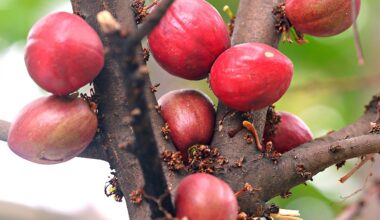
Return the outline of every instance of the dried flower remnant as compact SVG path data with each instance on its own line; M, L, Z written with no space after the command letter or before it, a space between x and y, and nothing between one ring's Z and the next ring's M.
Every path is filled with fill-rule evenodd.
M150 49L148 48L143 48L143 58L145 62L149 62L148 61L150 57Z
M161 128L162 137L163 136L165 140L168 140L169 139L170 129L168 123L164 123L166 124Z
M114 200L118 202L121 202L124 196L120 188L119 181L118 183L118 178L116 177L115 172L111 172L111 174L114 176L108 181L107 181L104 189L105 195L108 197L113 196Z
M134 12L135 20L137 24L141 24L145 18L149 13L149 9L156 5L158 2L157 0L153 0L153 1L150 5L146 6L145 5L145 0L134 0L131 5L132 11Z
M296 173L302 177L306 179L308 179L312 180L312 174L311 172L306 170L305 166L302 164L297 164L296 167Z
M245 183L242 189L235 193L235 196L238 197L242 195L242 193L247 192L251 193L252 192L257 191L261 191L261 188L255 188L250 184L249 183Z
M143 190L141 187L140 189L134 190L129 194L130 199L132 203L137 204L141 204L142 200Z
M169 170L174 171L178 171L184 169L185 167L183 163L183 160L181 152L177 151L178 152L174 152L166 150L161 153L161 158L163 159L167 166Z
M228 160L223 156L222 156L217 148L212 148L206 145L196 145L192 147L190 147L188 152L189 158L189 164L187 168L189 172L194 173L200 172L205 173L209 173L211 174L218 170L222 169L225 164L228 164Z
M285 7L285 3L281 3L275 7L274 8L272 12L274 16L275 20L275 27L277 31L277 33L282 34L282 42L284 42L293 43L292 37L298 44L302 45L306 43L308 43L308 41L304 39L304 35L300 32L293 28L291 23L287 17L286 18Z

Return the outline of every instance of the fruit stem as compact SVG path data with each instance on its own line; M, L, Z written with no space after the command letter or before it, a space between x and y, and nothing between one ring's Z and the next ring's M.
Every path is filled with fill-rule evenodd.
M252 123L248 121L244 120L243 122L243 126L253 134L256 145L259 151L263 152L264 149L260 141L260 139L258 135L257 131Z
M361 46L360 38L357 25L356 18L357 11L356 4L356 0L352 0L351 2L352 12L352 27L354 34L354 40L357 53L358 60L358 64L363 66L364 62L363 50Z
M228 5L226 5L223 7L223 11L228 15L230 19L235 19L235 15L232 11Z
M358 164L345 175L346 176L341 177L339 181L342 183L343 183L347 180L358 170L366 163L369 161L374 159L374 154L369 154L365 156L364 159L361 160L359 164Z

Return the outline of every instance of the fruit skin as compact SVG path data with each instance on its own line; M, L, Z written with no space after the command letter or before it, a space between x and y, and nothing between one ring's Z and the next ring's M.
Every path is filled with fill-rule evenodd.
M94 80L104 65L104 58L103 45L97 34L83 19L76 15L65 12L58 12L46 16L39 20L32 28L29 33L25 53L25 61L27 69L31 77L39 86L47 91L57 95L66 95L77 90L86 84Z
M49 96L40 98L32 102L23 108L14 122L11 126L8 137L8 144L11 150L18 155L23 158L30 161L41 164L54 164L66 161L80 154L92 140L97 130L97 117L90 108L87 102L79 98L73 98L54 96Z
M352 13L351 0L286 0L285 10L287 17L295 28L297 30L303 33L315 36L324 37L336 35L348 29L352 24ZM356 0L356 18L359 12L361 2L360 0Z
M238 203L233 191L225 182L211 175L202 173L196 173L198 174L193 174L186 177L179 183L176 193L175 201L176 213L176 217L180 219L186 216L190 220L234 220L237 218L238 210Z
M216 96L226 105L231 108L240 111L256 110L270 105L279 100L289 87L293 73L293 65L291 60L274 48L264 44L258 43L246 43L231 47L220 55L212 66L210 77L210 82L211 88Z
M281 117L280 123L276 125L274 134L268 134L268 125L265 126L264 135L264 144L268 141L272 141L275 150L281 153L286 152L300 145L310 141L313 139L312 134L310 130L306 124L297 116L287 112L277 112Z
M183 89L179 90L175 90L167 93L161 97L158 101L161 108L161 114L165 122L167 122L169 126L171 139L178 150L182 152L183 158L187 158L187 149L196 144L208 144L211 140L213 134L215 121L215 110L211 100L206 95L199 91L187 89Z
M230 37L226 26L222 18L216 9L206 1L202 0L176 0L169 9L166 14L148 37L149 44L152 54L161 67L171 74L189 80L199 80L207 77L213 62L223 51L230 47Z

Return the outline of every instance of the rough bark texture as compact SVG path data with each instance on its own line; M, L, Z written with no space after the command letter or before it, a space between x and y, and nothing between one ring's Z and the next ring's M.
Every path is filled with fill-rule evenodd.
M160 124L159 116L154 111L154 102L151 102L153 95L150 90L150 83L147 77L142 75L138 70L142 60L141 53L136 53L134 46L125 51L121 49L125 39L116 35L104 35L99 29L96 19L97 12L104 10L110 11L121 24L121 29L126 31L130 34L136 32L136 26L129 1L76 1L72 0L74 12L80 14L100 35L105 46L106 56L106 63L104 69L94 82L100 122L100 131L103 141L101 145L103 150L107 153L107 160L116 172L121 188L126 200L129 213L131 219L146 219L162 217L165 215L158 209L156 202L147 199L152 209L148 209L146 201L137 206L131 202L128 195L133 191L144 187L144 193L157 198L167 192L166 180L163 171L158 153L156 140L161 140L153 132L149 115L156 124ZM172 214L174 210L170 200L170 194L166 194L162 205ZM160 142L161 147L165 143ZM159 130L156 125L155 130Z

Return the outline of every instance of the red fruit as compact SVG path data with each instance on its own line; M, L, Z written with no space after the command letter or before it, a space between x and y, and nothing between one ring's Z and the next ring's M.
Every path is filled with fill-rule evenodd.
M176 217L180 219L186 217L190 220L236 220L238 212L238 203L233 191L225 182L209 174L197 173L198 174L193 174L186 177L179 183L176 193L175 201L176 211Z
M177 90L167 93L160 98L158 102L161 107L161 114L165 122L168 123L170 131L170 136L174 144L186 159L187 157L187 149L196 144L208 144L211 140L214 131L215 115L215 110L211 101L206 95L199 91L195 90L188 90L185 89L181 90Z
M221 54L212 66L210 77L210 85L214 93L224 104L233 109L241 111L256 110L270 105L279 100L289 87L292 77L293 65L289 58L284 55L274 48L264 44L258 43L246 43L232 47Z
M148 37L149 45L152 53L157 62L168 72L173 75L190 80L199 80L207 77L213 62L220 54L230 46L230 40L227 28L222 18L215 8L206 1L202 0L176 0L169 9L166 14L161 20L159 24Z
M313 137L311 132L307 125L298 117L290 113L286 112L277 112L281 117L280 123L276 125L274 134L270 134L268 131L270 126L266 125L264 133L264 142L272 141L274 147L278 152L283 153L288 151L298 146L307 142L311 141Z
M286 5L285 7L286 15L295 29L303 33L315 36L330 36L338 34L349 28L352 24L352 7L351 0L286 0ZM356 0L356 18L359 12L361 0Z
M77 90L84 85L93 81L103 67L104 61L103 45L97 34L83 19L76 15L64 12L57 12L44 17L35 24L30 31L28 36L25 54L25 61L29 74L36 83L45 90L57 95L66 95Z
M92 140L97 130L97 117L90 108L87 102L79 98L72 98L53 96L40 98L25 106L11 126L8 138L8 145L13 152L25 159L36 163L45 164L54 164L66 161L80 154Z

